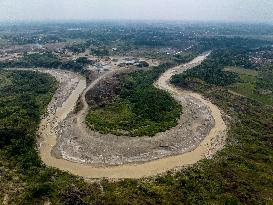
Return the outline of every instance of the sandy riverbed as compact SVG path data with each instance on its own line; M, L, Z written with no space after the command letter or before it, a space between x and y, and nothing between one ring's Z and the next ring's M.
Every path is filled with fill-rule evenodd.
M226 126L222 118L220 110L214 105L197 94L189 92L185 92L169 85L170 78L175 74L191 68L201 63L206 58L205 54L182 66L176 67L165 72L155 84L156 87L170 92L175 99L183 105L183 113L177 126L163 133L159 133L154 137L132 138L124 136L102 135L91 131L84 125L83 120L87 110L84 95L81 96L84 103L84 109L77 115L71 113L79 96L96 85L103 78L111 76L111 71L105 74L95 81L85 90L85 81L78 76L74 77L70 76L65 77L66 73L49 73L58 79L61 83L57 92L49 106L49 112L42 121L40 128L41 137L42 141L40 149L40 155L45 164L88 178L98 178L102 177L113 178L137 178L146 177L158 174L180 167L193 164L206 157L209 158L217 151L223 147L225 138ZM70 86L68 78L75 79ZM59 102L65 100L61 106ZM52 106L57 104L60 106Z

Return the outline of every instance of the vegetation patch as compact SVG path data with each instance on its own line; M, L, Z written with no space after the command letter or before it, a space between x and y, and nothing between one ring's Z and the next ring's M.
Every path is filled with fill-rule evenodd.
M92 190L94 197L96 192L100 190L94 185L88 185L84 183L82 179L70 175L55 169L46 167L41 161L36 150L36 131L39 125L40 117L44 112L46 108L57 88L57 81L52 77L46 74L28 71L8 71L0 70L0 76L5 76L6 81L0 81L0 203L2 203L4 198L8 198L8 204L43 204L48 198L54 204L63 204L71 199L70 204L77 204L76 201L81 202L83 193L82 189L85 185L85 190ZM90 192L84 196L92 194Z
M1 72L0 75L0 80L1 84L0 85L0 89L4 88L3 87L11 85L12 83L9 77L9 73L7 72Z
M87 117L87 121L89 126L95 130L97 130L105 134L111 132L118 134L122 134L122 130L128 129L127 130L133 129L132 126L134 126L132 123L135 117L131 107L130 103L122 101L122 99L116 99L114 102L108 105L103 108L98 108L89 113Z
M177 78L173 78L173 82L177 81L176 83L183 81L186 81L190 78L196 78L201 80L207 83L224 86L224 85L228 85L236 82L237 80L238 75L235 74L230 72L225 72L224 69L225 66L234 63L231 58L232 54L234 53L227 50L215 50L217 51L213 51L211 55L200 65L193 69L188 70L182 74Z
M247 49L243 50L239 49L220 49L214 51L202 64L179 75L177 75L172 78L172 83L180 85L186 87L194 81L219 86L227 86L234 93L236 93L269 105L273 104L273 91L272 78L273 68L269 65L259 67L255 67L249 60L247 56Z
M260 69L259 71L255 70L245 69L237 67L229 67L225 69L225 71L230 72L236 73L238 74L240 79L239 78L238 82L231 85L229 87L232 91L247 97L258 101L265 104L272 105L273 103L273 93L272 95L273 87L273 77L273 72L268 70Z
M184 189L182 197L194 204L202 204L202 200L207 203L240 204L271 203L273 190L271 173L273 169L272 165L273 153L272 147L273 131L272 127L273 111L272 106L265 106L258 101L228 93L229 86L221 87L205 83L199 80L193 79L185 81L182 79L180 84L177 80L183 76L175 76L175 85L201 93L222 109L233 118L230 124L231 127L228 136L228 143L223 151L220 152L214 160L208 161L204 161L197 167L189 169L185 172L177 175L174 178L180 178L183 182L180 188ZM195 191L189 191L190 187ZM241 75L242 74L244 70L240 70ZM169 180L173 182L173 177Z
M247 69L239 67L226 67L224 70L224 71L229 72L231 72L236 73L240 75L240 77L244 77L246 81L248 79L246 78L256 77L258 75L258 71L250 69Z
M180 105L166 92L158 89L153 86L153 83L159 76L163 72L171 66L170 64L165 64L148 71L140 71L120 76L119 79L121 85L120 90L116 98L111 102L105 105L93 108L90 111L86 118L87 123L91 129L98 131L104 134L107 133L112 133L117 135L142 136L146 135L153 136L159 132L163 132L175 126L181 114L182 109Z

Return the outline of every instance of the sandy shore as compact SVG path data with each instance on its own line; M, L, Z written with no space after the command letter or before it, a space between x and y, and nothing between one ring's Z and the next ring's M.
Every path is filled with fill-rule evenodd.
M85 90L85 81L78 76L74 78L63 73L50 73L61 82L60 87L49 106L49 112L42 121L40 128L40 133L42 141L40 149L40 155L45 164L61 169L86 178L141 178L155 175L180 167L193 164L204 158L210 158L212 155L223 147L226 133L226 126L222 118L220 110L214 105L197 94L180 90L170 85L169 80L175 74L191 68L201 63L206 58L205 54L184 65L173 68L164 73L155 84L156 87L170 92L175 99L182 104L184 111L179 122L178 126L164 133L160 133L153 138L129 138L125 136L118 137L111 135L102 136L87 129L83 122L84 117L88 108L83 95L84 109L76 116L71 113L81 93L85 93L99 82L99 80L111 75L110 71L95 81ZM60 99L66 99L61 106L55 106ZM73 78L75 83L69 84L67 78Z

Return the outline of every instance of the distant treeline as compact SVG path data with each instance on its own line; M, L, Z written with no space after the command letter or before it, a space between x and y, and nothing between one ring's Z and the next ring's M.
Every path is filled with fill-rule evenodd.
M81 57L73 61L72 60L64 62L61 61L57 56L50 53L36 53L34 54L24 55L23 57L17 60L11 61L0 61L0 68L33 68L37 67L50 68L57 68L71 70L79 72L83 69L85 65L93 63L85 57Z
M235 50L238 52L245 52L249 50L270 44L270 42L263 40L252 39L239 37L229 37L221 36L217 36L215 37L203 37L199 38L196 40L198 43L196 49L200 51L212 50L221 49L230 49Z

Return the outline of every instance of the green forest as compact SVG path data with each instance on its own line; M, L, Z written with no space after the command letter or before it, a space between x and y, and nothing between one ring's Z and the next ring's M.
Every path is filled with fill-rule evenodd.
M250 50L248 49L242 51L241 49L221 49L217 50L214 50L210 56L200 65L192 69L188 70L182 74L174 76L172 79L172 83L182 86L185 88L192 89L194 83L207 84L211 84L217 86L224 86L234 93L243 96L253 99L268 105L272 105L273 101L273 96L272 91L273 87L272 80L273 71L272 64L268 64L259 66L256 66L251 63L249 59L249 54Z
M0 199L4 199L6 192L9 196L9 203L14 204L42 204L48 199L52 199L52 204L88 204L82 203L81 198L82 190L88 191L88 196L89 200L97 201L93 198L99 196L99 190L96 185L88 185L81 179L55 169L45 166L42 162L37 152L36 145L37 136L36 132L38 128L41 116L56 90L58 84L54 78L46 74L28 71L10 71L0 70L0 157Z
M163 64L148 71L139 71L129 74L123 75L118 79L121 85L119 90L120 90L115 99L107 104L99 107L91 108L89 113L86 118L87 124L93 129L102 133L112 133L118 135L126 134L130 136L143 136L145 135L152 136L159 132L162 132L176 125L182 110L181 106L167 93L158 89L153 86L154 81L166 70L174 64Z
M191 69L182 74L183 78L174 78L173 81L181 81L182 79L186 81L187 79L192 78L200 79L207 83L222 86L229 85L236 82L239 76L234 73L229 72L225 72L224 69L227 66L239 66L249 68L251 63L249 61L246 52L241 53L236 50L224 49L220 49L218 50L214 50L210 56L200 65L195 68L196 69Z

